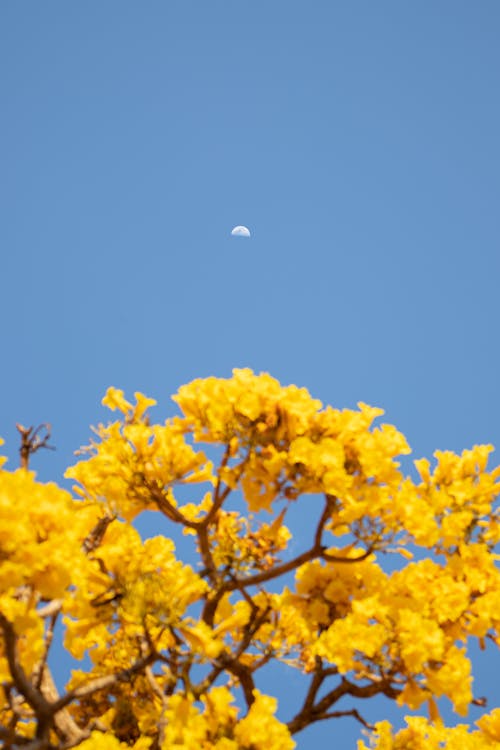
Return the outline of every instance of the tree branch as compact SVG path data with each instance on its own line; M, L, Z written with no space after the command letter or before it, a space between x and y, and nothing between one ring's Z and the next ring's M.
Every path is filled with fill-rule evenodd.
M46 721L51 717L52 707L39 690L32 685L18 659L16 644L16 635L13 627L4 615L0 612L0 626L3 632L5 647L5 654L14 684L18 691L23 695L27 702L34 710L38 718Z
M6 750L11 748L15 746L25 746L29 744L32 740L24 736L18 734L14 731L4 726L0 725L0 739L6 743L1 746Z
M36 428L32 426L26 429L22 424L16 423L16 427L21 436L21 445L19 449L20 455L20 466L24 469L28 470L30 457L40 449L44 448L50 450L55 450L55 447L48 444L51 436L51 425L47 423L43 423Z
M54 704L52 708L57 711L66 706L73 701L87 696L110 687L120 682L126 682L133 676L152 664L156 658L156 653L151 653L137 661L134 665L117 673L98 678L88 684L72 690L62 697Z
M307 693L304 700L303 706L299 714L307 714L312 710L316 696L326 676L324 671L322 668L322 661L320 657L316 657L316 667Z
M325 526L328 520L331 515L332 510L337 501L337 497L330 495L325 495L325 505L321 516L319 520L315 535L314 542L314 547L319 549L322 545L322 537Z
M160 487L152 485L151 483L145 482L145 486L150 493L159 510L171 520L176 523L179 523L189 528L198 529L201 523L199 522L192 521L188 519L166 498L164 493Z
M292 720L286 724L291 734L297 733L316 721L315 717L324 713L341 698L348 692L348 687L343 680L320 701L316 705L314 702L317 692L324 678L322 677L321 682L316 686L319 676L317 678L313 677L307 696L302 707Z
M339 557L329 554L321 543L323 531L331 512L332 506L337 499L332 496L326 496L326 502L315 533L313 546L309 549L291 560L246 578L233 577L231 581L225 581L211 599L207 600L203 612L202 617L206 623L212 626L216 609L223 595L228 592L264 583L279 577L314 559L321 558L328 562L351 564L365 560L373 551L373 546L368 547L365 551L355 558L347 557Z
M101 543L107 529L112 522L116 519L116 515L106 514L98 520L95 526L89 533L82 544L82 548L85 554L88 554L96 549Z
M39 690L41 686L43 676L43 672L46 666L49 652L51 647L54 635L54 631L60 609L59 608L51 615L45 636L44 651L40 660L33 671L32 677L31 678L35 687Z
M41 689L44 695L50 702L50 708L54 727L57 735L64 742L72 745L82 741L87 735L86 731L81 730L66 708L58 709L57 703L60 697L51 673L46 664L41 674Z

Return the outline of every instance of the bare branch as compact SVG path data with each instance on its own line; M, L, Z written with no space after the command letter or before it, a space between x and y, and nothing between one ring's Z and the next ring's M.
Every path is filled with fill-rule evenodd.
M27 428L16 422L16 427L21 436L21 445L19 450L20 454L20 467L28 470L30 457L40 449L55 450L55 447L48 444L51 436L51 425L47 423L43 423L36 428L32 426Z

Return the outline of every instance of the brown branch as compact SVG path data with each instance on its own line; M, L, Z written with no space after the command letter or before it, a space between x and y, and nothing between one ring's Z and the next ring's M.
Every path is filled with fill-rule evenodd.
M35 714L37 722L36 739L40 748L45 747L51 727L55 726L57 733L65 740L76 741L82 739L82 732L67 712L63 711L59 716L54 715L59 711L57 703L51 702L58 694L48 668L44 665L41 672L41 682L39 688L31 683L18 659L16 644L16 635L13 627L4 615L0 612L0 626L4 634L5 653L14 684L19 693L23 695L27 702L32 708Z
M314 547L319 549L322 545L322 535L326 524L331 514L332 509L337 501L337 497L329 495L325 495L325 505L316 530L314 541Z
M16 422L16 427L21 436L21 444L19 449L20 455L20 466L24 469L28 470L30 457L32 455L42 448L55 451L55 447L48 444L51 436L51 425L47 423L43 423L36 428L32 426L27 428Z
M238 680L242 688L247 708L251 707L255 700L254 692L255 686L250 667L243 665L237 659L235 660L224 656L218 661L222 661L222 669L234 675Z
M55 627L60 610L59 607L51 616L46 633L44 647L44 651L40 660L33 671L32 680L35 687L39 690L42 683L43 673L47 663L48 656L53 640Z
M331 512L332 504L337 500L332 496L326 496L325 507L319 521L315 534L313 546L308 550L302 553L291 560L270 569L245 578L233 577L231 581L227 581L223 583L212 599L207 600L201 617L208 625L212 626L216 609L223 595L228 592L264 583L279 577L314 559L320 558L330 562L351 564L365 560L373 551L372 545L356 558L340 557L327 553L325 548L321 543L323 531Z
M88 684L72 690L62 697L51 707L57 711L66 706L73 701L87 696L110 687L120 682L126 682L133 676L139 673L149 666L156 660L156 653L150 653L139 660L130 667L122 670L114 674L98 678Z
M158 684L150 666L145 667L145 676L152 690L160 700L162 705L162 713L158 723L158 747L163 747L165 739L165 733L168 722L166 715L166 713L168 706L168 697Z
M49 602L44 606L36 611L39 617L45 618L46 617L51 617L60 612L63 603L61 599L54 599Z
M41 689L44 695L50 703L53 724L57 735L66 744L67 742L71 746L80 742L87 737L87 733L79 727L66 708L58 709L56 704L59 699L59 694L51 673L46 664L41 674L42 680L41 685Z
M39 721L45 723L50 719L52 711L51 705L45 698L41 692L34 687L28 678L18 658L16 644L16 635L13 627L4 615L0 612L0 627L3 632L5 648L5 654L14 684L19 693L23 695L29 705L33 708Z
M236 578L232 581L227 583L227 591L232 591L244 586L252 586L272 580L293 570L308 561L321 556L322 551L314 547L306 551L287 562L279 565L266 571L244 578Z
M374 550L373 546L369 546L365 551L355 558L345 557L338 557L323 551L320 556L323 559L328 562L334 562L344 564L350 564L360 562L368 558L372 554Z
M1 745L5 750L9 750L15 746L19 746L23 745L25 746L33 740L24 736L18 734L13 730L6 727L0 725L0 739L4 741L5 744Z
M4 683L3 687L7 704L12 714L8 726L9 731L14 732L19 721L26 721L27 718L32 717L32 714L27 711L25 705L25 699L21 694L17 694L14 688L14 683L9 684Z
M232 490L231 486L226 486L224 490L220 492L221 485L220 470L226 466L230 457L230 448L228 444L219 467L219 473L216 486L214 490L213 497L212 506L206 516L200 521L195 523L195 528L197 528L199 547L205 570L209 577L214 586L217 580L217 573L216 566L213 559L210 543L208 529L220 509ZM248 460L247 456L238 467L239 470L238 481Z
M3 630L5 646L5 653L15 687L33 709L37 722L36 739L24 746L33 750L41 750L49 747L48 734L52 726L65 746L69 747L82 741L88 734L80 729L66 709L71 702L123 681L127 681L135 674L143 670L153 663L156 657L155 653L151 653L139 660L131 667L114 674L94 680L87 685L75 689L60 698L48 666L44 664L41 672L40 689L36 688L27 677L17 657L15 632L9 621L0 612L0 626Z
M89 533L83 542L82 547L84 553L87 554L94 551L102 542L104 536L109 525L116 519L116 515L106 514L99 519L93 529Z
M314 546L308 550L289 561L269 570L249 577L245 579L237 578L231 583L225 584L227 590L231 591L242 586L251 586L268 581L285 574L305 563L316 558L320 558L329 562L344 563L349 564L359 562L366 559L373 552L372 548L369 548L356 558L342 557L337 557L326 552L323 547L318 548Z
M326 552L325 548L322 544L322 535L326 524L331 514L332 508L336 501L334 496L326 495L324 508L316 529L313 546L308 550L289 561L261 573L256 574L245 579L235 578L232 584L229 584L230 588L225 590L231 590L245 586L252 586L272 580L293 570L303 564L318 557L330 562L345 563L352 563L361 561L367 558L373 552L372 547L370 547L357 558L337 557Z
M206 516L202 519L201 524L206 525L210 524L213 520L215 516L220 509L227 498L232 491L232 489L230 486L226 486L223 492L219 495L214 496L213 504Z
M353 695L350 688L356 688L354 695L359 698L371 697L380 692L380 686L375 683L371 683L365 686L356 686L343 678L340 684L335 688L326 694L314 707L314 713L319 714L323 714L343 696L347 694Z
M208 536L208 530L207 525L197 529L199 548L206 574L208 575L213 585L215 585L217 581L217 571L215 563L213 559Z
M287 573L293 570L300 565L321 555L321 551L314 547L289 561L267 571L245 578L235 578L222 584L212 599L207 600L202 614L202 618L208 625L213 626L213 619L218 605L224 594L238 589L241 590L245 587L259 584L271 580Z
M347 693L354 697L363 698L368 698L380 693L392 699L397 699L402 691L393 687L390 677L382 677L377 680L366 685L358 685L349 681L345 678L343 678L343 682L347 687Z
M257 616L245 626L243 637L235 653L224 654L217 659L214 667L210 673L198 686L193 686L192 691L194 695L198 698L212 685L221 673L225 670L240 678L239 674L234 671L235 667L243 669L250 675L255 671L254 667L241 665L239 661L240 658L250 645L254 636L267 619L271 608L268 606ZM252 602L253 610L258 610L257 606ZM250 598L246 592L242 592L246 597ZM245 693L244 683L242 681L242 687ZM252 704L247 701L248 707ZM247 682L248 688L251 683ZM254 700L252 695L251 702ZM252 682L252 691L254 686Z
M316 716L324 713L341 698L348 693L348 686L343 680L320 701L316 704L313 703L317 693L316 685L316 681L313 677L306 699L302 707L292 720L286 724L291 734L297 733L316 721ZM311 693L313 700L307 700Z
M331 707L346 695L363 699L372 697L378 694L382 694L393 699L399 697L400 691L394 688L388 678L382 678L377 682L371 682L365 685L357 685L343 677L340 683L315 704L314 702L317 691L316 686L320 675L313 677L308 694L301 709L287 725L291 734L295 734L313 723L329 718L336 718L342 716L352 716L368 728L370 727L355 708L348 711L330 711ZM336 668L330 668L321 673L322 680Z
M150 493L159 510L171 520L176 523L179 523L189 528L198 529L201 523L199 522L192 521L188 519L166 498L164 493L160 487L152 485L146 481L145 486Z
M322 668L322 661L320 657L316 657L316 665L311 682L302 707L300 714L308 714L312 709L318 692L326 677L324 670Z
M227 485L222 493L220 491L222 483L220 475L221 470L226 467L230 457L230 447L229 443L226 447L224 454L218 469L217 481L212 498L212 506L202 522L204 526L208 526L214 518L218 511L222 506L231 491L230 487Z
M220 474L221 469L226 467L230 457L230 447L228 444L218 470L217 483L213 495L213 504L206 516L200 523L202 526L208 526L213 520L232 490L231 486L226 486L221 494L220 490L222 484ZM250 456L248 454L238 466L233 468L238 470L236 478L237 483L240 480Z

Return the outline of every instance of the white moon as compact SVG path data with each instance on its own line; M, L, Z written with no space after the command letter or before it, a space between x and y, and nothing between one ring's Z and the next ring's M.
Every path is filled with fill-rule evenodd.
M251 234L248 228L244 226L239 225L234 227L231 232L232 237L233 236L244 237L249 237L252 235Z

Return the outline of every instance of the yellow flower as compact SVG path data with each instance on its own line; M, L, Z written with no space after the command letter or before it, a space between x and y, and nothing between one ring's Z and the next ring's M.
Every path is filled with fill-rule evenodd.
M482 732L491 741L500 743L500 707L492 711L475 722Z
M276 699L263 695L258 690L254 691L255 701L252 705L246 717L238 722L234 732L235 739L239 742L242 747L251 747L255 750L293 750L295 743L292 739L286 726L280 722L274 716L277 706Z

